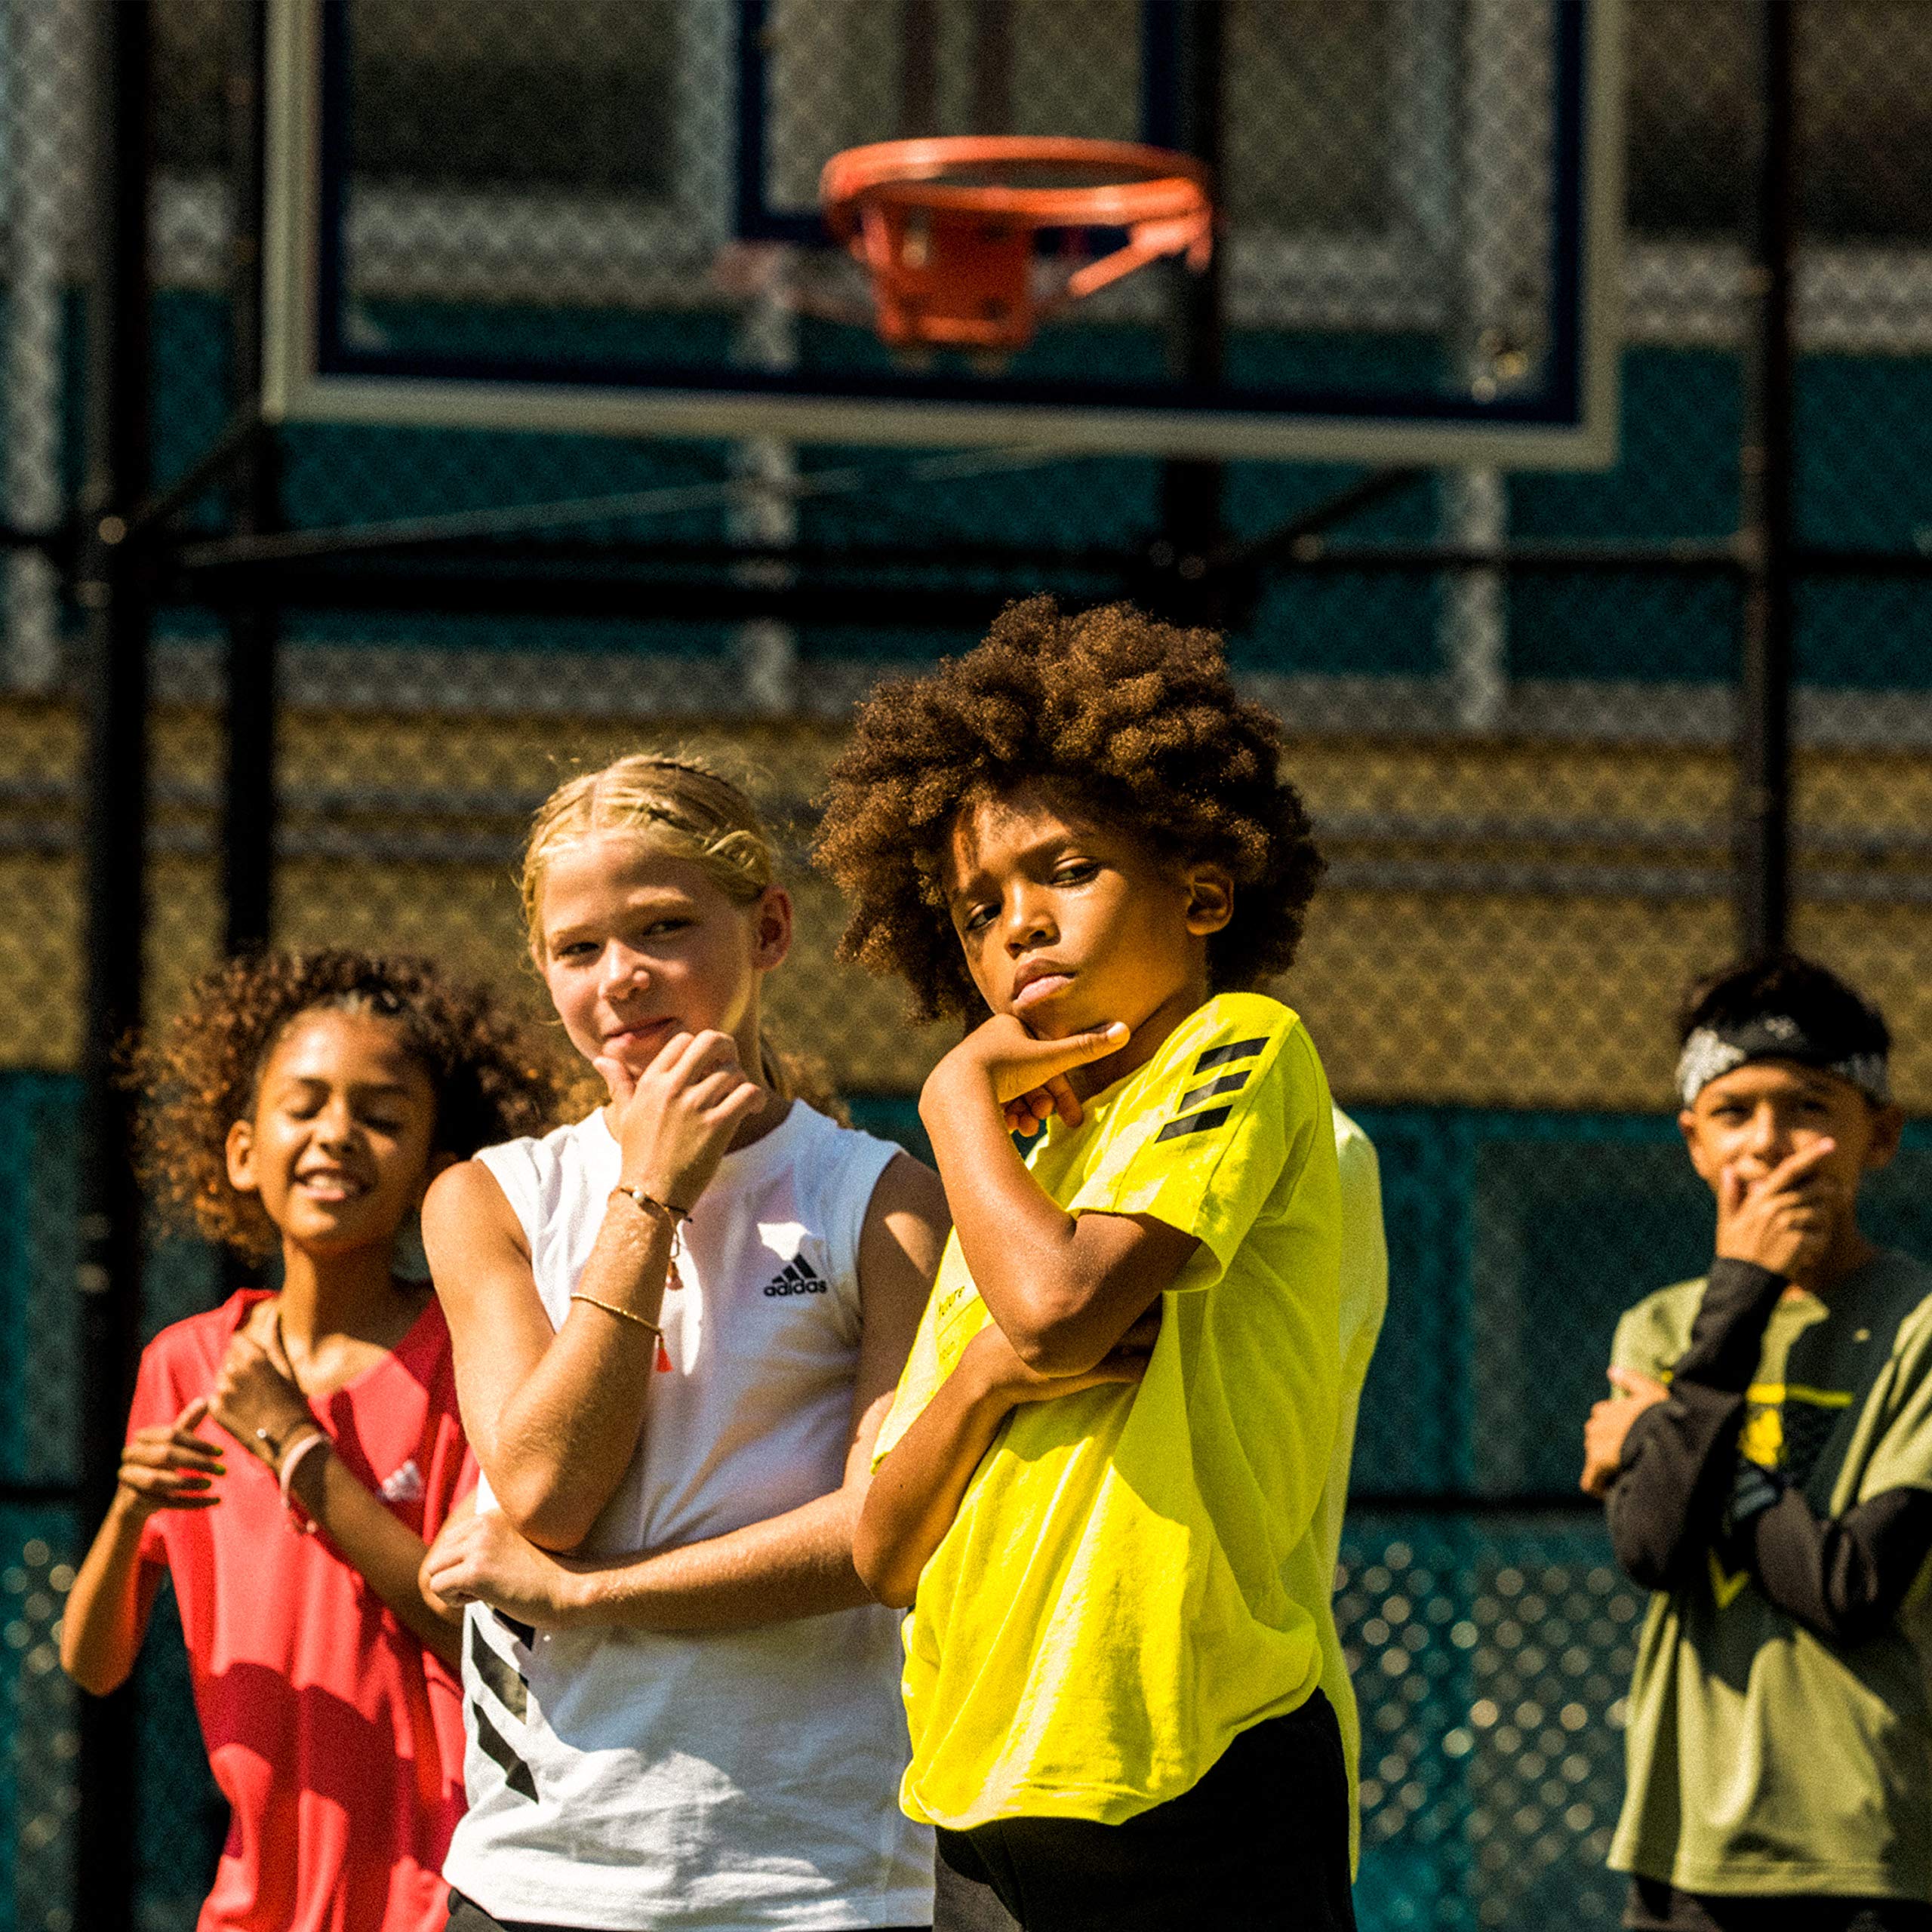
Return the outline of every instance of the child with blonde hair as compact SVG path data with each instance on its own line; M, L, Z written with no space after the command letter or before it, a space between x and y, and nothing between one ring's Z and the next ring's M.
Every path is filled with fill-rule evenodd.
M425 1209L425 1238L454 1335L462 1408L483 1472L477 1512L431 1552L425 1575L439 1595L470 1603L464 1649L470 1807L449 1854L453 1928L925 1926L931 1916L931 1840L898 1814L893 1795L904 1764L896 1618L869 1603L851 1554L875 1437L917 1324L946 1224L936 1178L901 1152L795 1100L761 1026L764 983L789 949L793 914L758 814L740 789L695 762L639 754L562 786L536 815L522 870L531 952L571 1044L604 1081L608 1103L558 1132L488 1149L439 1179Z

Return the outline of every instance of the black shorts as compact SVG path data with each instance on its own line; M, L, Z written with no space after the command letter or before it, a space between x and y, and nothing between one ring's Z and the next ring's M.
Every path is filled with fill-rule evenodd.
M1335 1712L1319 1690L1297 1710L1242 1732L1192 1790L1115 1826L1054 1817L1002 1819L965 1832L940 1830L934 1932L1352 1932L1346 1773Z
M1623 1924L1637 1932L1932 1932L1932 1903L1897 1898L1805 1896L1725 1896L1681 1892L1663 1881L1633 1878Z

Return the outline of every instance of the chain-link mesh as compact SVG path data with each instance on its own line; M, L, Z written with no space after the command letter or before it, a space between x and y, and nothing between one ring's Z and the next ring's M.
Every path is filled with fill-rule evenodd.
M1710 1211L1669 1112L1668 1012L1692 973L1734 946L1738 519L1752 291L1744 269L1759 123L1757 10L1629 0L1620 453L1600 474L1437 469L1189 595L1181 555L1264 539L1365 485L1367 466L1233 462L1178 475L1156 459L292 422L275 438L281 519L309 533L445 519L383 549L287 558L248 582L281 606L275 936L425 952L507 990L533 1014L511 873L519 829L558 776L642 743L685 743L754 779L786 842L799 937L771 987L779 1029L829 1065L859 1119L921 1146L910 1101L945 1041L905 1025L894 991L837 966L830 891L806 869L812 802L854 701L878 677L968 645L1003 597L1043 587L1084 603L1123 594L1208 613L1249 689L1272 704L1332 864L1284 989L1381 1155L1393 1301L1363 1407L1338 1606L1362 1706L1364 1927L1608 1927L1622 1883L1603 1869L1622 1786L1622 1701L1642 1598L1574 1492L1583 1417L1620 1312L1707 1258ZM729 366L888 373L856 267L814 240L818 173L838 149L923 133L1184 138L1152 48L1186 9L1136 0L355 0L324 11L340 32L345 142L341 340L432 373L521 358L577 374ZM0 5L0 1932L69 1924L75 1741L59 1609L88 1526L70 1503L82 1391L72 1290L82 1015L80 838L84 728L58 534L72 514L85 410L88 8L80 0ZM1795 939L1885 1008L1901 1096L1932 1111L1932 13L1899 0L1802 0L1797 322ZM1229 0L1220 8L1223 374L1386 394L1525 394L1544 378L1552 287L1552 0ZM234 8L158 0L152 263L155 472L165 483L220 435L230 407ZM217 489L159 546L148 966L151 1014L217 955L221 930L222 603L238 583L180 544L220 536L229 507ZM191 1924L223 1829L165 1598L142 1666L141 1924ZM1170 380L1186 283L1151 272L1056 320L1013 371L1042 380ZM1930 1254L1927 1135L1872 1188L1879 1237ZM143 1330L208 1304L211 1258L157 1251ZM758 22L760 135L741 140L746 20Z

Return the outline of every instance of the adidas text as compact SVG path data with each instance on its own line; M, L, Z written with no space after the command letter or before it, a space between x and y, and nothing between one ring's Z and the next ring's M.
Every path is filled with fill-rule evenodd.
M828 1293L829 1284L802 1256L786 1266L781 1273L765 1285L764 1294L769 1297Z

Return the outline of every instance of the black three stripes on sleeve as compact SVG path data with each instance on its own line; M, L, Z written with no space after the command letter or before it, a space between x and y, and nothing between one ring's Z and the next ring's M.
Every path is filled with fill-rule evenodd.
M1210 1107L1189 1112L1202 1102L1241 1089L1249 1078L1249 1069L1243 1069L1193 1087L1181 1097L1178 1115L1165 1124L1155 1137L1157 1143L1219 1128L1231 1117L1232 1106ZM1266 1037L1225 1045L1206 1051L1198 1057L1192 1072L1195 1079L1214 1069L1259 1054L1268 1044Z

